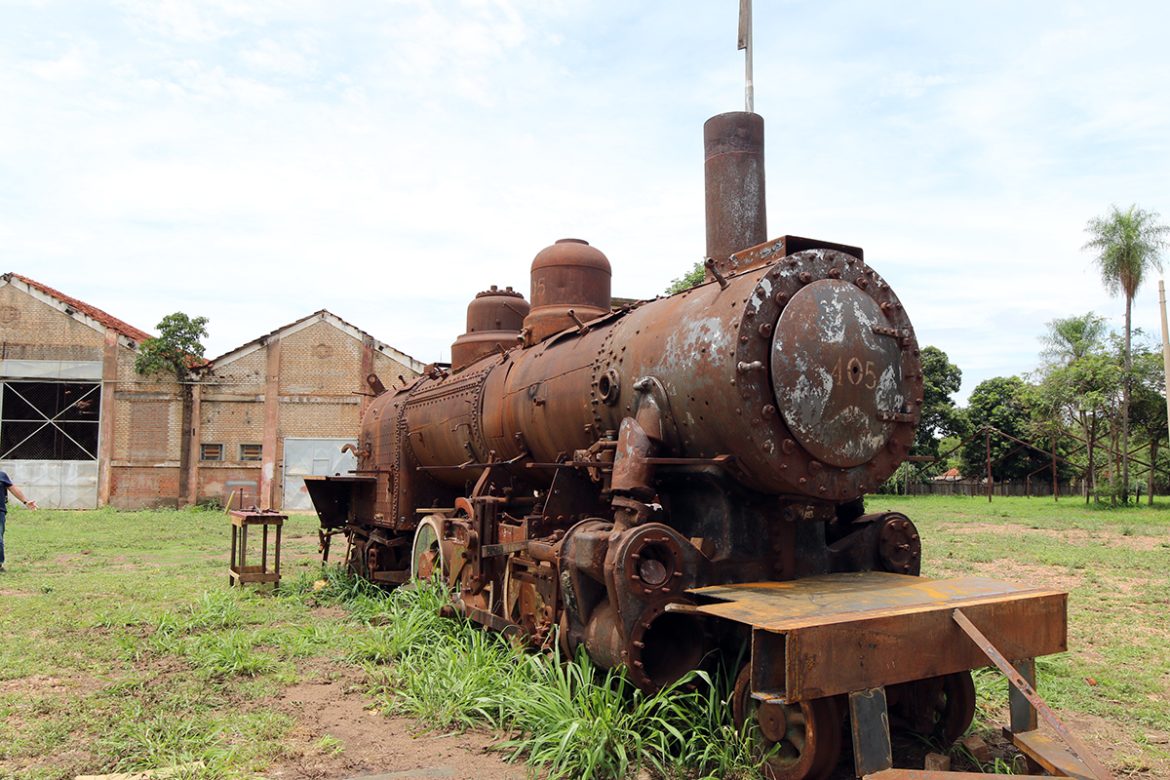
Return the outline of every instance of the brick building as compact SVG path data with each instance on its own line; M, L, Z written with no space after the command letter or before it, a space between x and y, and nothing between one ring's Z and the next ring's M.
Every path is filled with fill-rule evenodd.
M422 364L325 310L278 329L213 360L182 385L172 377L139 375L133 370L137 346L150 335L97 308L23 276L11 273L0 276L0 466L45 507L84 508L106 505L129 508L229 499L266 506L307 508L301 476L308 473L332 473L352 467L352 456L341 451L342 444L356 437L360 415L369 399L366 378L372 372L388 382L418 374Z

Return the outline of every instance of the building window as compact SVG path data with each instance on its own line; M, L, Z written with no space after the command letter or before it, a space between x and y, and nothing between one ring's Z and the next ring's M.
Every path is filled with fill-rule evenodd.
M202 443L200 450L200 460L205 461L222 461L224 457L224 448L223 444L213 443Z
M260 461L262 458L262 444L241 444L239 450L239 461Z
M0 381L0 460L46 460L91 461L97 459L101 391L98 383L19 381Z

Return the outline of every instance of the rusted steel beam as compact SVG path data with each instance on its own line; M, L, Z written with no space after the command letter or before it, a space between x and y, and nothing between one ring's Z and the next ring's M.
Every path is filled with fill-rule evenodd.
M952 613L954 620L979 648L1007 678L1010 684L1022 693L1036 710L1038 714L1067 744L1071 753L1088 767L1096 780L1112 780L1112 775L1091 753L1087 747L1071 733L1051 708L1043 701L1025 678L973 623L961 609L957 609Z
M864 780L987 780L989 774L978 772L962 772L927 770L901 769L887 769L882 771L864 775ZM1033 775L1011 775L1016 780L1050 780L1049 776Z

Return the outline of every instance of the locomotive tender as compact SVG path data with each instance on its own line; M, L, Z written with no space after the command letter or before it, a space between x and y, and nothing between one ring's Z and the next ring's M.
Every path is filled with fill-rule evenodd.
M1033 657L1065 649L1065 595L976 578L936 581L918 577L922 544L911 520L896 512L864 514L861 497L892 474L911 448L922 401L923 376L914 329L891 286L865 263L860 248L790 236L764 239L763 122L758 115L740 112L713 117L705 126L708 242L706 282L669 297L613 308L608 259L584 241L565 238L537 254L531 268L531 305L510 288L484 291L468 307L467 332L454 341L451 366L433 365L420 377L386 391L376 376L356 447L359 464L354 474L306 479L325 532L345 534L349 568L387 586L437 575L452 588L452 608L486 626L571 652L582 646L603 667L624 666L636 685L653 690L716 657L750 649L732 697L737 720L755 717L771 754L767 770L778 779L824 778L839 762L844 722L875 724L858 695L880 693L880 714L946 743L961 735L972 719L975 695L968 670L987 664L950 617L959 605L1025 670ZM858 773L890 762L854 737Z

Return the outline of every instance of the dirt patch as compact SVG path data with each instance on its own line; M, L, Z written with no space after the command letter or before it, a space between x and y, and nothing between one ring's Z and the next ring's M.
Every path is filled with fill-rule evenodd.
M1126 778L1138 778L1154 780L1170 777L1170 759L1154 757L1139 745L1132 730L1135 726L1125 727L1091 714L1075 714L1062 712L1060 716L1070 731L1084 741L1104 764ZM1166 735L1151 732L1141 735L1148 741L1156 743L1160 740L1166 739Z
M101 689L103 684L90 676L78 674L66 680L46 675L35 675L3 681L0 681L0 694L45 695L67 695L72 696L89 693Z
M420 733L416 724L409 719L388 717L366 708L367 700L359 684L362 674L356 670L340 671L341 679L297 684L284 690L273 703L274 707L295 717L298 724L286 738L286 756L265 773L267 777L295 780L334 780L375 773L402 773L402 778L476 778L480 780L519 780L530 776L524 766L507 764L497 755L486 751L493 739L484 733L436 734Z
M1083 585L1082 576L1070 573L1066 570L1048 566L1024 563L1010 559L1001 559L995 561L982 563L970 562L964 565L972 574L1024 584L1033 588L1044 588L1063 591L1071 591Z
M326 619L341 619L346 618L349 614L344 608L337 606L315 606L310 611L314 617Z
M1170 759L1159 759L1151 756L1148 750L1143 751L1132 729L1093 715L1059 711L1057 715L1073 735L1082 741L1099 761L1127 780L1161 780L1170 776ZM1010 765L1019 751L997 731L987 734L981 734L991 747L993 756L1000 758ZM1006 724L1009 720L1008 708L1004 705L982 713L989 724ZM1148 742L1159 745L1161 740L1170 740L1167 735L1151 732L1140 735ZM1052 734L1051 729L1042 723L1041 732Z
M1008 532L1023 537L1041 537L1064 543L1080 546L1093 545L1122 548L1137 551L1151 551L1162 547L1170 542L1170 534L1165 536L1151 535L1125 535L1119 532L1105 531L1094 531L1078 528L1059 529L1051 528L1032 528L1020 525L1005 526L991 523L971 522L940 524L939 530L961 535L989 534L999 536Z

